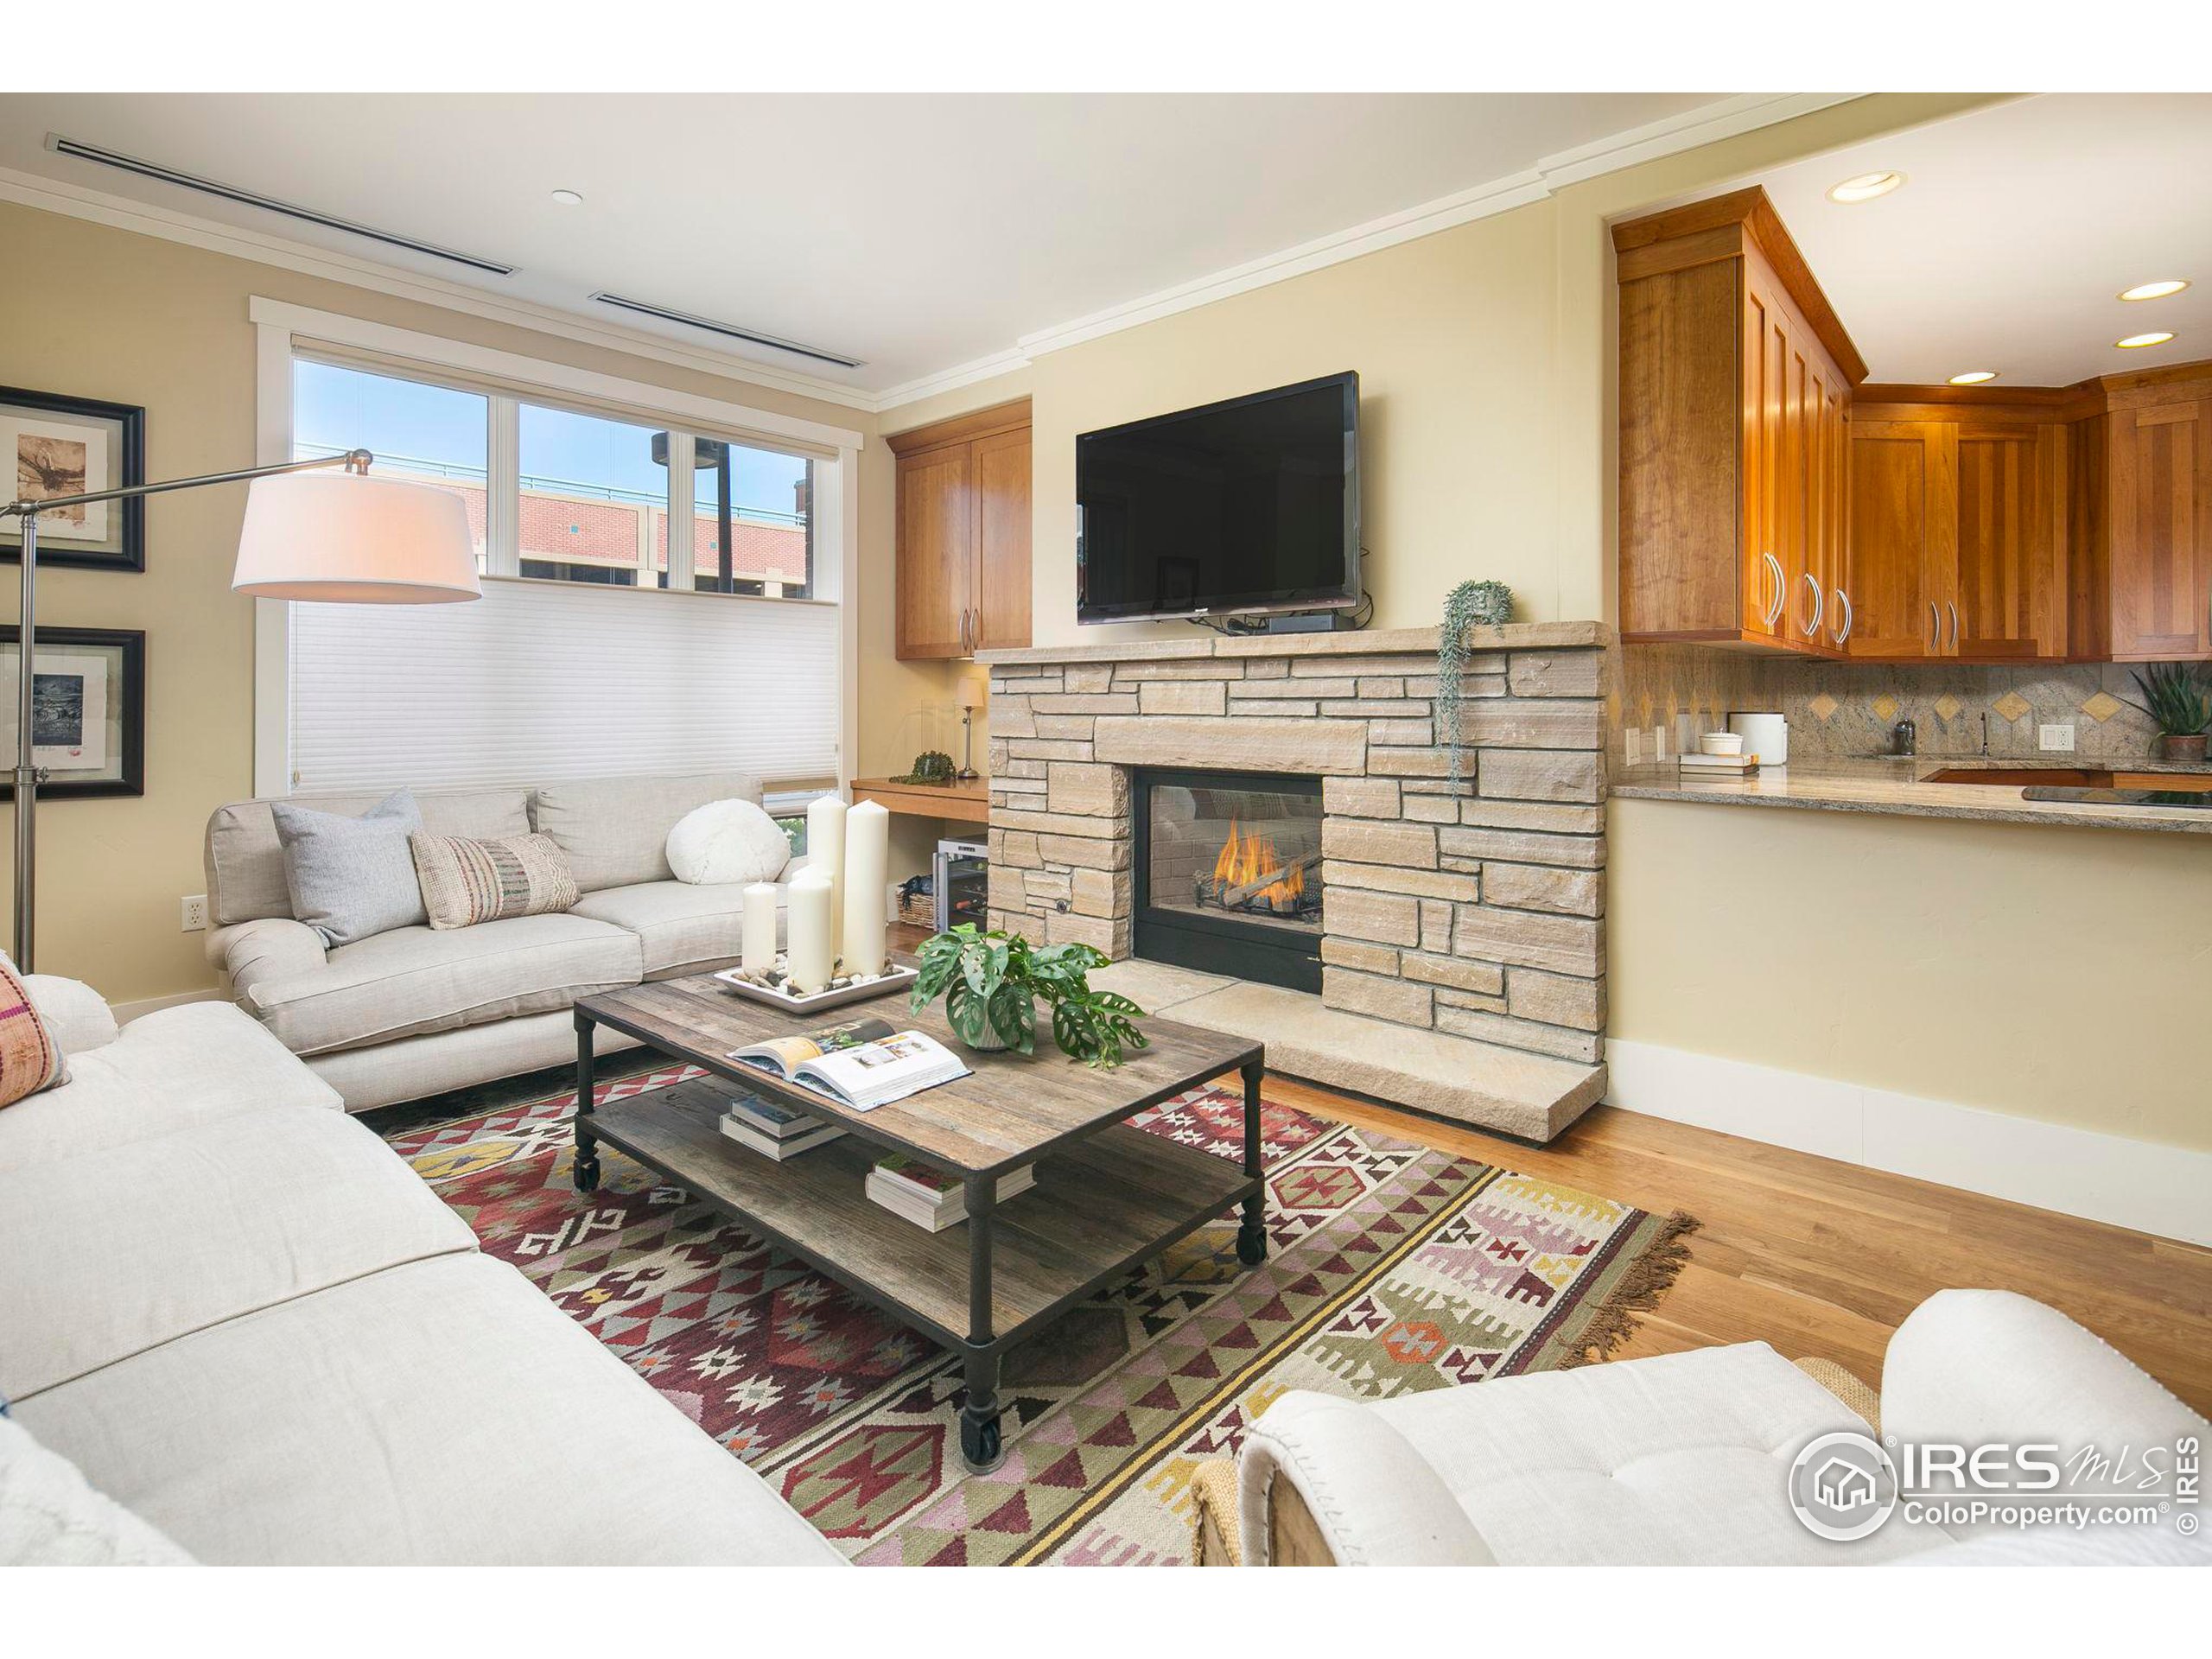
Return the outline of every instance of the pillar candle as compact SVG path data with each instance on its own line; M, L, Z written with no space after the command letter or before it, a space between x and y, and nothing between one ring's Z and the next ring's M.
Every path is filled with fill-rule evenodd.
M831 883L826 875L810 867L793 880L789 889L787 968L792 991L805 995L826 988L832 976Z
M841 935L842 964L847 974L872 975L882 971L886 956L886 893L888 862L888 810L878 803L864 801L850 808L845 822L843 917Z
M777 889L772 883L759 882L748 885L744 890L741 940L741 967L747 974L764 974L772 968L777 947Z
M822 873L829 880L831 891L831 929L830 938L833 953L842 935L842 910L845 888L843 875L845 826L848 807L836 795L824 795L815 799L808 808L807 868Z

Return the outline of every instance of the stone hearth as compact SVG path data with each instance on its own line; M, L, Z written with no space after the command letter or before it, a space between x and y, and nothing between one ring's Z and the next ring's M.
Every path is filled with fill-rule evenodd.
M1435 631L1158 640L990 653L991 924L1046 942L1082 940L1120 960L1131 957L1135 906L1130 773L1138 767L1318 775L1323 781L1321 997L1219 981L1160 1011L1208 1025L1205 1009L1255 1027L1278 1068L1533 1138L1548 1138L1604 1092L1604 683L1609 632L1595 623L1514 625L1471 632L1460 726L1466 749L1456 789L1435 728Z

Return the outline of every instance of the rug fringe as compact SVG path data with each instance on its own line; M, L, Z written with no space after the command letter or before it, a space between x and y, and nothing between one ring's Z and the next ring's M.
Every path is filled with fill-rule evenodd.
M1675 1211L1661 1225L1657 1234L1592 1313L1579 1335L1576 1346L1560 1359L1555 1369L1565 1370L1606 1361L1633 1334L1638 1325L1637 1315L1655 1308L1689 1261L1688 1236L1701 1229L1701 1221L1684 1212Z

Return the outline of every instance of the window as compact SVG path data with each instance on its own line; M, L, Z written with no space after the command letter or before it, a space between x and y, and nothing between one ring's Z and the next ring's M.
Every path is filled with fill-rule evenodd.
M372 448L378 473L449 488L467 502L486 592L476 604L419 607L296 604L283 607L287 683L280 740L285 781L302 792L524 784L569 777L726 769L759 773L777 791L781 817L836 775L846 708L836 566L817 566L814 493L850 460L844 444L817 456L702 431L697 418L652 419L653 388L623 382L620 407L589 408L560 381L582 375L543 364L562 402L531 396L526 378L458 372L445 383L411 351L404 365L315 350L290 361L291 452L301 458ZM692 533L670 540L671 504L681 501ZM837 513L841 556L851 557L842 512ZM261 766L276 765L264 733Z

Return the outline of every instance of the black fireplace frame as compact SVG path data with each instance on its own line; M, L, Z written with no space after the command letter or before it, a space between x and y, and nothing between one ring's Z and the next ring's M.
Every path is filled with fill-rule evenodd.
M1141 767L1131 769L1130 792L1134 846L1134 950L1139 957L1315 994L1322 988L1321 932L1305 932L1229 914L1204 914L1151 905L1151 791L1154 787L1241 788L1321 798L1321 779L1314 775Z

